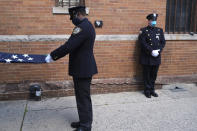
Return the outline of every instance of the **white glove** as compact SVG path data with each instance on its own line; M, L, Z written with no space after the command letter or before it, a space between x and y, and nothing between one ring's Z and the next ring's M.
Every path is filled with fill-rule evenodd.
M153 57L157 57L159 54L160 49L156 50L153 50L151 54Z
M50 55L51 54L48 54L45 59L46 63L50 63L54 61Z

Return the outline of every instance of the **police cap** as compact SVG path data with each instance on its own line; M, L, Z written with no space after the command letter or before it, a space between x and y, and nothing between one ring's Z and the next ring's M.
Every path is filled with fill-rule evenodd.
M147 15L146 19L156 21L158 16L158 14L155 13Z
M72 20L74 15L75 15L79 12L86 12L85 8L87 7L84 6L75 6L77 7L73 7L69 8L70 19Z

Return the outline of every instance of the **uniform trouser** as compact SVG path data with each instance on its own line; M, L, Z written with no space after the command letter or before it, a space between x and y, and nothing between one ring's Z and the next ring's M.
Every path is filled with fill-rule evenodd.
M144 87L145 87L144 90L146 92L154 92L155 90L155 86L154 88L156 77L157 79L157 74L159 67L159 65L143 65L143 73Z
M76 100L78 112L79 117L80 125L81 126L89 128L91 128L93 117L92 119L93 115L92 110L92 105L90 93L90 86L92 78L93 77L85 78L79 78L73 77L75 93Z

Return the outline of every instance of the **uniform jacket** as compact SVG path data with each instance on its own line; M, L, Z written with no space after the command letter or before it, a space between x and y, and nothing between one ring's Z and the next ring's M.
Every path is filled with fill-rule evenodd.
M140 63L144 65L160 65L161 63L161 53L165 45L165 40L163 30L161 28L148 26L144 28L143 27L140 31L139 40L141 46L141 50ZM158 57L153 57L151 54L153 50L158 50L156 49L160 49L160 52Z
M95 34L96 36L95 30L93 26L88 20L86 17L85 20L84 18L78 26L73 29L73 32L67 42L63 45L51 52L50 54L53 60L57 60L66 55L69 54L69 75L76 77L90 77L95 74L97 73L97 68L96 63L93 52L94 43L95 39Z

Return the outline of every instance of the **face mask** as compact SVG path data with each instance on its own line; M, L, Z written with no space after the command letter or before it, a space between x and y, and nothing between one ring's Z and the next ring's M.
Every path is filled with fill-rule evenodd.
M157 22L155 21L151 21L151 26L155 27Z
M76 26L80 24L81 22L81 20L79 18L75 17L72 19L72 23Z

